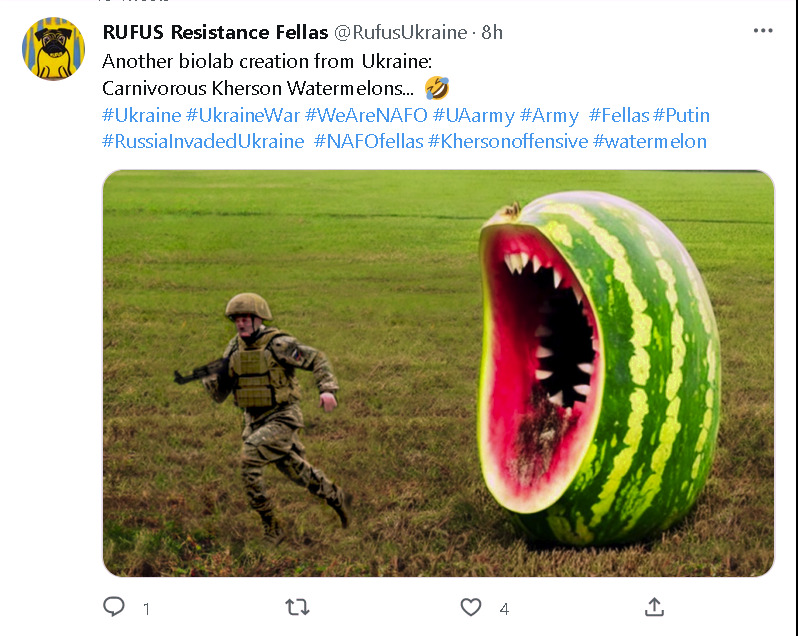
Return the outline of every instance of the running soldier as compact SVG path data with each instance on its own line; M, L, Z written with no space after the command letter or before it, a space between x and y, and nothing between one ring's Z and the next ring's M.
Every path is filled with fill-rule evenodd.
M245 492L251 507L260 515L267 541L276 545L284 539L284 531L275 517L274 505L263 482L263 468L270 463L291 480L327 502L337 514L344 529L349 526L351 497L306 460L304 447L299 440L298 432L303 426L303 415L300 409L300 388L294 376L296 369L312 371L320 395L319 406L329 413L338 405L335 394L339 387L325 353L300 343L290 335L275 328L265 326L263 322L272 320L270 309L262 297L253 293L241 293L232 298L227 305L225 315L235 324L237 335L230 340L223 354L228 363L228 373L211 375L203 379L204 386L216 402L223 402L232 392L236 405L243 409L244 423L241 469Z

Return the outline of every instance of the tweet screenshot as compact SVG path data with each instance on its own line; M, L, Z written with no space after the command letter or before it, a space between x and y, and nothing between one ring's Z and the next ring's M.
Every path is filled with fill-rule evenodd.
M112 634L404 634L409 633L794 634L796 629L795 428L796 9L794 1L462 1L76 0L3 2L4 142L5 433L3 471L5 570L3 632Z

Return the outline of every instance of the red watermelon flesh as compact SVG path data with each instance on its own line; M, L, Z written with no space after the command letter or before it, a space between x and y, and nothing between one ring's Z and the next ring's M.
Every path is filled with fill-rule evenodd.
M490 229L484 243L483 263L493 327L485 332L485 350L490 352L482 363L491 367L492 386L485 401L491 426L486 441L498 454L494 464L503 474L496 483L511 490L501 494L505 506L518 512L533 512L549 506L569 484L578 468L592 435L592 414L596 408L597 391L590 390L600 379L601 360L599 335L593 311L575 274L548 240L533 228L504 226Z

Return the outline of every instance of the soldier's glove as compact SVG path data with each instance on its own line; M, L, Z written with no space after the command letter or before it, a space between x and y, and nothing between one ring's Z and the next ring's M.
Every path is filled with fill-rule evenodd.
M218 375L214 374L202 378L201 381L203 385L206 389L210 390L215 387L218 383Z
M229 383L225 383L225 377L221 377L217 374L213 374L202 378L202 384L213 400L218 403L223 403L231 391L231 387Z
M330 392L322 392L320 396L319 406L329 413L337 406L337 401L334 394Z

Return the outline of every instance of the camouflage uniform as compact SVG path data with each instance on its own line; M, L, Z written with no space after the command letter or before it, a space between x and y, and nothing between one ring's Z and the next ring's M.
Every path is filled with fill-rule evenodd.
M246 340L250 343L266 336L268 341L266 348L279 367L278 372L288 383L276 392L273 386L269 386L274 403L270 406L244 406L246 400L240 400L244 413L243 444L241 454L241 471L245 492L251 507L261 515L265 526L273 522L273 503L263 482L263 468L268 464L272 464L287 477L313 494L323 499L339 513L345 504L343 491L306 460L305 449L298 437L298 430L303 428L303 417L299 404L299 388L293 376L296 369L312 371L318 391L334 393L339 388L328 359L323 352L302 344L288 334L261 325L256 333ZM202 380L215 402L223 402L231 392L238 397L236 390L244 376L237 376L232 363L227 377L215 375ZM247 344L238 336L234 336L227 345L222 357L231 358L238 349L243 349Z

